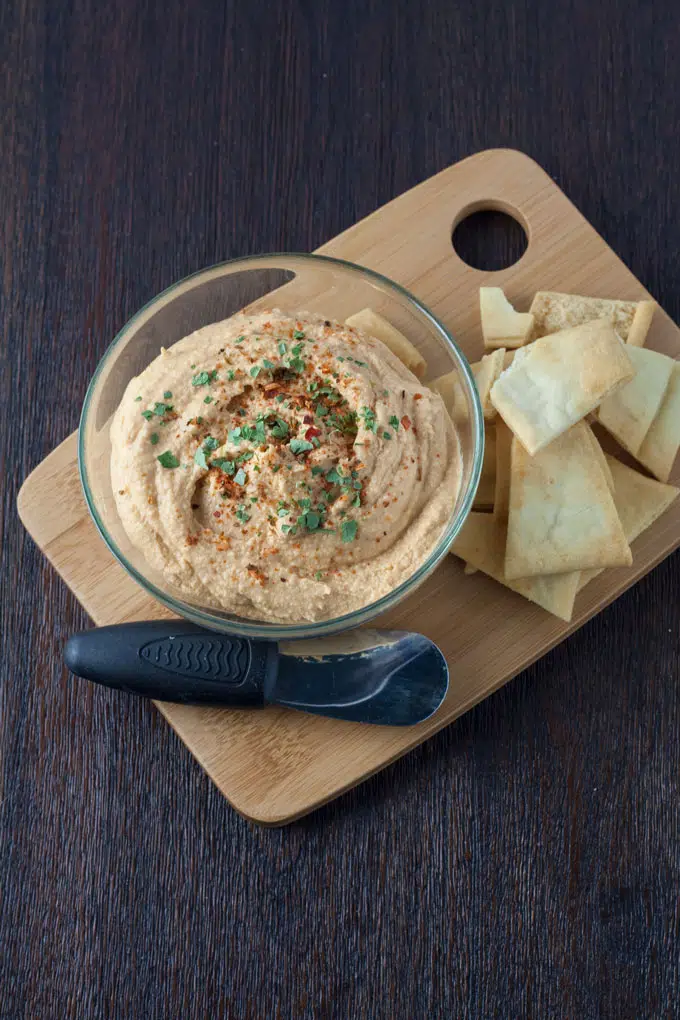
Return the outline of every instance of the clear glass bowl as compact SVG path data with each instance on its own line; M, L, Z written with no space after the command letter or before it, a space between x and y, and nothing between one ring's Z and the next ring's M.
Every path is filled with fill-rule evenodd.
M385 277L354 264L322 256L305 254L274 254L234 260L196 273L167 289L138 312L118 334L100 362L86 394L79 430L79 467L86 500L96 526L115 557L143 588L174 612L210 629L261 639L282 640L323 636L366 623L404 599L431 574L448 550L472 506L481 470L484 442L483 417L471 370L464 356L443 324L410 293ZM143 554L130 543L118 516L110 482L110 421L131 378L139 374L158 354L161 346L167 347L201 327L226 318L247 307L248 312L274 306L288 312L312 311L341 321L366 306L380 313L410 339L426 358L428 379L455 370L467 407L457 424L462 452L462 482L437 546L411 577L385 596L356 611L327 620L290 626L244 619L212 606L194 602L168 584L147 562Z

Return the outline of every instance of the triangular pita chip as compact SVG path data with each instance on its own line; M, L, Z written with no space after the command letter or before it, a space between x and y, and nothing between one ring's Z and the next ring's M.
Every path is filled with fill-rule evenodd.
M655 306L653 301L636 302L586 297L556 292L538 291L535 296L529 311L534 315L534 337L542 337L598 319L604 319L612 325L622 340L627 341L632 331L633 337L631 342L638 346L643 345L651 320ZM635 330L633 327L639 311Z
M597 419L624 448L636 456L665 396L675 362L664 354L644 348L630 347L628 353L635 370L635 377L624 386L603 400L597 411Z
M613 500L584 423L579 423L532 458L515 438L512 447L511 484L505 569L505 576L510 579L608 566L631 565L632 557Z
M653 474L662 481L668 481L680 444L680 364L676 362L662 403L636 455L637 459Z
M496 435L495 430L492 426L485 429L485 444L481 475L473 506L475 510L485 509L489 510L493 508L495 492L496 458Z
M501 348L482 357L481 361L475 363L470 366L474 375L482 407L484 418L488 420L495 418L497 413L489 398L491 388L503 370L504 366L505 349Z
M526 343L532 331L534 320L530 313L520 313L516 311L506 297L502 289L498 287L481 287L479 294L481 323L484 345L487 349L502 348L516 348Z
M503 420L499 417L496 422L496 461L494 507L494 514L500 522L507 524L510 494L511 460L511 451L513 439L513 434Z
M608 455L606 457L614 482L614 501L627 540L630 544L652 525L668 508L680 493L679 489L651 479L622 463L617 459ZM602 569L583 571L579 583L579 590L602 571Z
M491 402L530 454L534 454L546 446L595 408L602 400L632 378L633 370L627 351L610 325L603 321L595 321L536 341L527 347L518 350L512 363L501 375L491 389Z
M506 533L505 526L492 515L472 512L468 517L453 545L451 551L472 566L567 622L571 620L579 576L578 572L550 577L545 576L507 581L503 574Z
M468 407L466 397L457 370L438 377L428 383L429 388L439 394L442 398L449 414L455 423L461 424L468 420Z
M611 470L605 454L596 436L588 424L584 422L590 442L596 457L605 477L609 489L612 494L614 493L614 482Z
M398 330L387 320L370 308L365 308L345 319L345 324L376 338L384 343L388 348L419 379L424 378L427 366L425 359L416 347Z

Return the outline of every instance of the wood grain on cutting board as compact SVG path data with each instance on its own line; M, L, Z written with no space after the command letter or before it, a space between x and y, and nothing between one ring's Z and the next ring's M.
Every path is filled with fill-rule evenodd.
M434 718L409 729L383 728L344 723L274 708L255 713L162 704L157 706L237 811L262 824L283 824L304 814L371 775L477 703L551 648L622 592L680 544L680 504L676 504L633 545L633 567L606 571L578 596L573 621L569 626L480 574L464 578L461 565L450 556L413 596L379 619L379 625L420 631L437 642L447 658L451 673L450 692ZM644 288L542 169L527 156L512 150L492 150L471 156L407 192L323 246L318 252L353 261L382 273L408 288L447 325L472 361L483 353L478 317L478 287L490 284L502 286L516 307L527 308L536 289L572 291L594 296L636 299L648 296ZM34 470L19 494L19 513L28 531L98 625L171 615L135 583L112 557L89 517L78 479L75 433ZM522 258L508 269L490 273L466 266L454 252L450 236L455 225L476 209L503 209L522 222L529 244ZM646 345L677 358L680 354L680 330L661 309L657 311ZM671 481L678 483L680 473L677 464Z

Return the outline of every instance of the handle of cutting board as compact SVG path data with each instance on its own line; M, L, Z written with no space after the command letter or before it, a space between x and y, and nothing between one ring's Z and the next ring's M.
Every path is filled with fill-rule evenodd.
M66 665L75 675L102 685L162 701L236 707L262 707L266 702L278 669L278 649L275 643L250 641L239 637L209 632L195 625L179 620L166 620L134 623L98 628L73 635L66 644L64 653Z

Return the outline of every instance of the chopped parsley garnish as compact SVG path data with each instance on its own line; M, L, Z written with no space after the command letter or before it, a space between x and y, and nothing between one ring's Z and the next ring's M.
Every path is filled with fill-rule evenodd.
M359 493L357 492L353 500L352 501L352 506L357 508L361 506L361 498Z
M142 400L142 396L140 395L136 397L135 398L135 402L141 402Z
M235 339L235 344L239 344L245 340L246 339L245 335L242 335Z
M312 476L315 476L324 473L324 469L318 465L314 465L311 470Z
M160 402L155 402L153 410L153 414L160 417L164 416L168 412L173 411L173 406Z
M236 473L236 466L235 461L222 458L218 458L210 462L212 467L216 467L227 475L232 476Z
M241 438L241 434L242 430L240 426L229 431L228 436L228 441L236 445L240 444Z
M398 418L395 414L389 417L389 423L396 432L399 427L400 423Z
M305 338L305 334L304 332L299 330L295 330L293 334L293 338L296 340L304 340Z
M375 434L377 431L377 422L375 412L367 407L362 407L360 414L364 427Z
M354 520L346 520L342 522L341 529L342 543L348 543L354 540L356 537L358 529L358 523Z
M142 416L148 421L153 417L153 411L149 410L145 410L141 412Z
M317 581L321 581L323 576L321 570L317 570L315 574L315 578Z
M217 370L209 371L201 371L192 377L192 385L194 386L209 385L217 379Z
M313 449L313 445L310 441L293 438L290 442L289 447L294 455L311 450Z
M278 403L282 403L286 397L282 394L278 394L275 399Z
M219 445L217 439L211 436L209 436L204 440L203 447L204 450L209 451L216 449Z
M289 430L289 425L282 419L276 416L275 422L270 428L271 435L275 438L284 440L288 436Z
M150 441L152 445L156 445L159 441L159 437L158 433L152 433L150 437Z
M294 372L299 374L304 372L306 366L304 361L300 357L296 356L290 359L288 367Z
M208 465L206 459L206 455L205 450L200 446L196 451L194 457L194 461L201 469L208 470Z
M207 404L209 404L213 402L213 398L209 395L207 395L204 399L204 403Z
M168 469L174 469L179 466L180 462L171 451L166 451L157 457L157 459L163 468Z
M171 399L173 395L171 391L167 390L169 391L165 391L163 395L165 400L170 399Z
M292 349L292 354L297 357L302 353L305 346L301 343L294 345Z
M281 356L285 355L288 349L287 344L283 341L278 342L278 351Z
M255 365L249 370L250 377L256 378L259 374L261 370L261 366Z
M276 368L276 365L270 360L264 357L263 362L263 367L268 370L272 370Z
M239 468L234 477L234 482L239 485L242 486L246 483L246 474L243 468Z
M383 438L386 440L390 440L392 439L392 435L391 433L387 431L383 431Z
M227 377L229 381L233 381L235 377L235 373L234 370L229 370L227 374Z
M245 504L240 504L237 509L235 516L242 523L247 523L251 519L251 515L247 511Z

